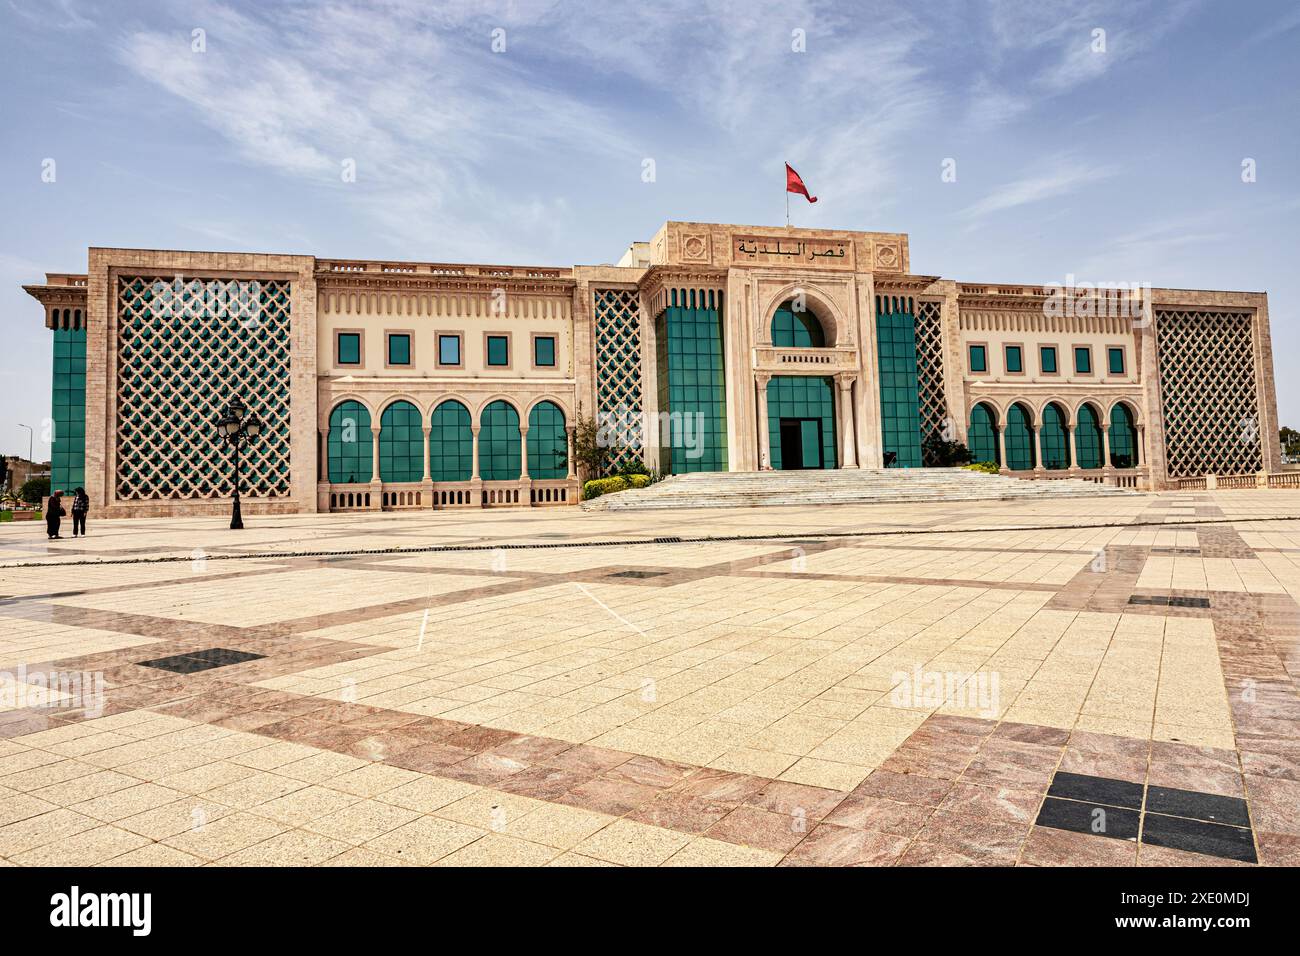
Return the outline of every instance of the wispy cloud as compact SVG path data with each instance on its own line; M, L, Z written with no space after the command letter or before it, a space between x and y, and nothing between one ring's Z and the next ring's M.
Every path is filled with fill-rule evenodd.
M1091 166L1066 157L1053 160L1039 161L1036 165L1049 168L1047 172L1023 177L1003 184L979 200L962 210L961 215L968 220L978 220L993 214L1067 195L1085 186L1115 176L1117 168L1111 165Z

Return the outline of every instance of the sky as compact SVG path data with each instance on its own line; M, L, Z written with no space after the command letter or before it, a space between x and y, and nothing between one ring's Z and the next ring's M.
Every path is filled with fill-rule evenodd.
M1300 340L1300 3L1265 0L929 0L925 4L798 0L603 2L246 2L0 0L0 452L26 455L31 423L37 459L48 457L51 347L39 304L20 290L49 272L84 272L88 245L312 254L317 256L565 266L616 262L631 242L649 239L665 219L780 225L785 217L784 161L798 169L819 203L791 197L795 226L908 232L913 272L975 282L1139 282L1158 286L1268 292L1281 421L1300 428L1300 386L1292 360Z

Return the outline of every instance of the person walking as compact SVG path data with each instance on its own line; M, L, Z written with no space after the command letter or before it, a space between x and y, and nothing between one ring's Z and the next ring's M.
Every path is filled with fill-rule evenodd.
M56 491L50 497L47 504L45 515L48 539L61 539L59 532L62 518L66 512L62 504L62 491Z
M73 524L73 537L86 536L86 518L90 504L88 496L83 487L79 487L75 489L71 507L71 512Z

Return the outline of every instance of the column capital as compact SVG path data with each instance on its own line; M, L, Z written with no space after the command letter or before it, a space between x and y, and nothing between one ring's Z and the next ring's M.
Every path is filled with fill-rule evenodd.
M836 377L840 388L847 391L855 384L857 377L856 373L838 373Z
M475 424L470 426L471 433L475 436L479 435L481 429L481 425Z
M771 373L765 372L755 372L755 381L758 386L765 388L770 381L772 377Z

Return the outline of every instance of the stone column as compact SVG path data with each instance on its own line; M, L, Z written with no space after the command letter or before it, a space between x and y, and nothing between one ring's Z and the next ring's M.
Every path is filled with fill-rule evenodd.
M1077 450L1075 446L1075 435L1076 429L1074 425L1070 423L1065 423L1064 428L1065 432L1067 456L1068 460L1067 467L1071 474L1079 472L1078 463Z
M771 376L763 373L756 373L755 378L757 402L757 416L759 451L758 461L760 470L771 470L772 466L771 461L770 436L768 418L767 387Z
M471 481L480 481L479 446L479 438L481 426L477 425L471 426L472 438L472 468Z
M996 424L999 459L999 470L1004 473L1009 472L1009 468L1006 454L1005 439L1005 423L1000 421Z
M471 486L470 495L470 503L475 506L482 506L482 480L480 476L479 451L479 438L481 426L475 424L471 426L472 440L472 470L470 482Z
M571 481L576 479L576 464L574 458L574 446L576 426L568 425L566 428L567 450L567 470L566 479Z
M430 508L435 507L430 458L430 447L431 425L427 422L422 424L423 440L423 468L421 498L421 507Z
M1040 475L1045 474L1045 470L1043 451L1041 439L1041 425L1036 423L1032 425L1033 439L1032 447L1035 453L1035 458L1034 471L1036 475Z
M528 455L527 440L528 426L521 426L519 430L521 442L521 460L520 479L525 481L529 480L528 465Z
M330 429L328 424L319 430L320 440L321 444L318 465L318 481L328 483L329 479L328 460L329 449L328 441Z
M370 510L382 510L382 482L380 472L380 441L381 426L373 424L369 427L372 435L372 475L370 483Z
M1110 446L1109 439L1109 431L1110 425L1109 421L1104 421L1100 424L1102 436L1102 466L1106 476L1110 476L1111 468Z
M852 376L842 375L838 377L839 383L839 416L841 421L842 441L842 456L840 468L852 468L857 467L857 456L854 432L854 421L852 399L852 391L854 380Z

